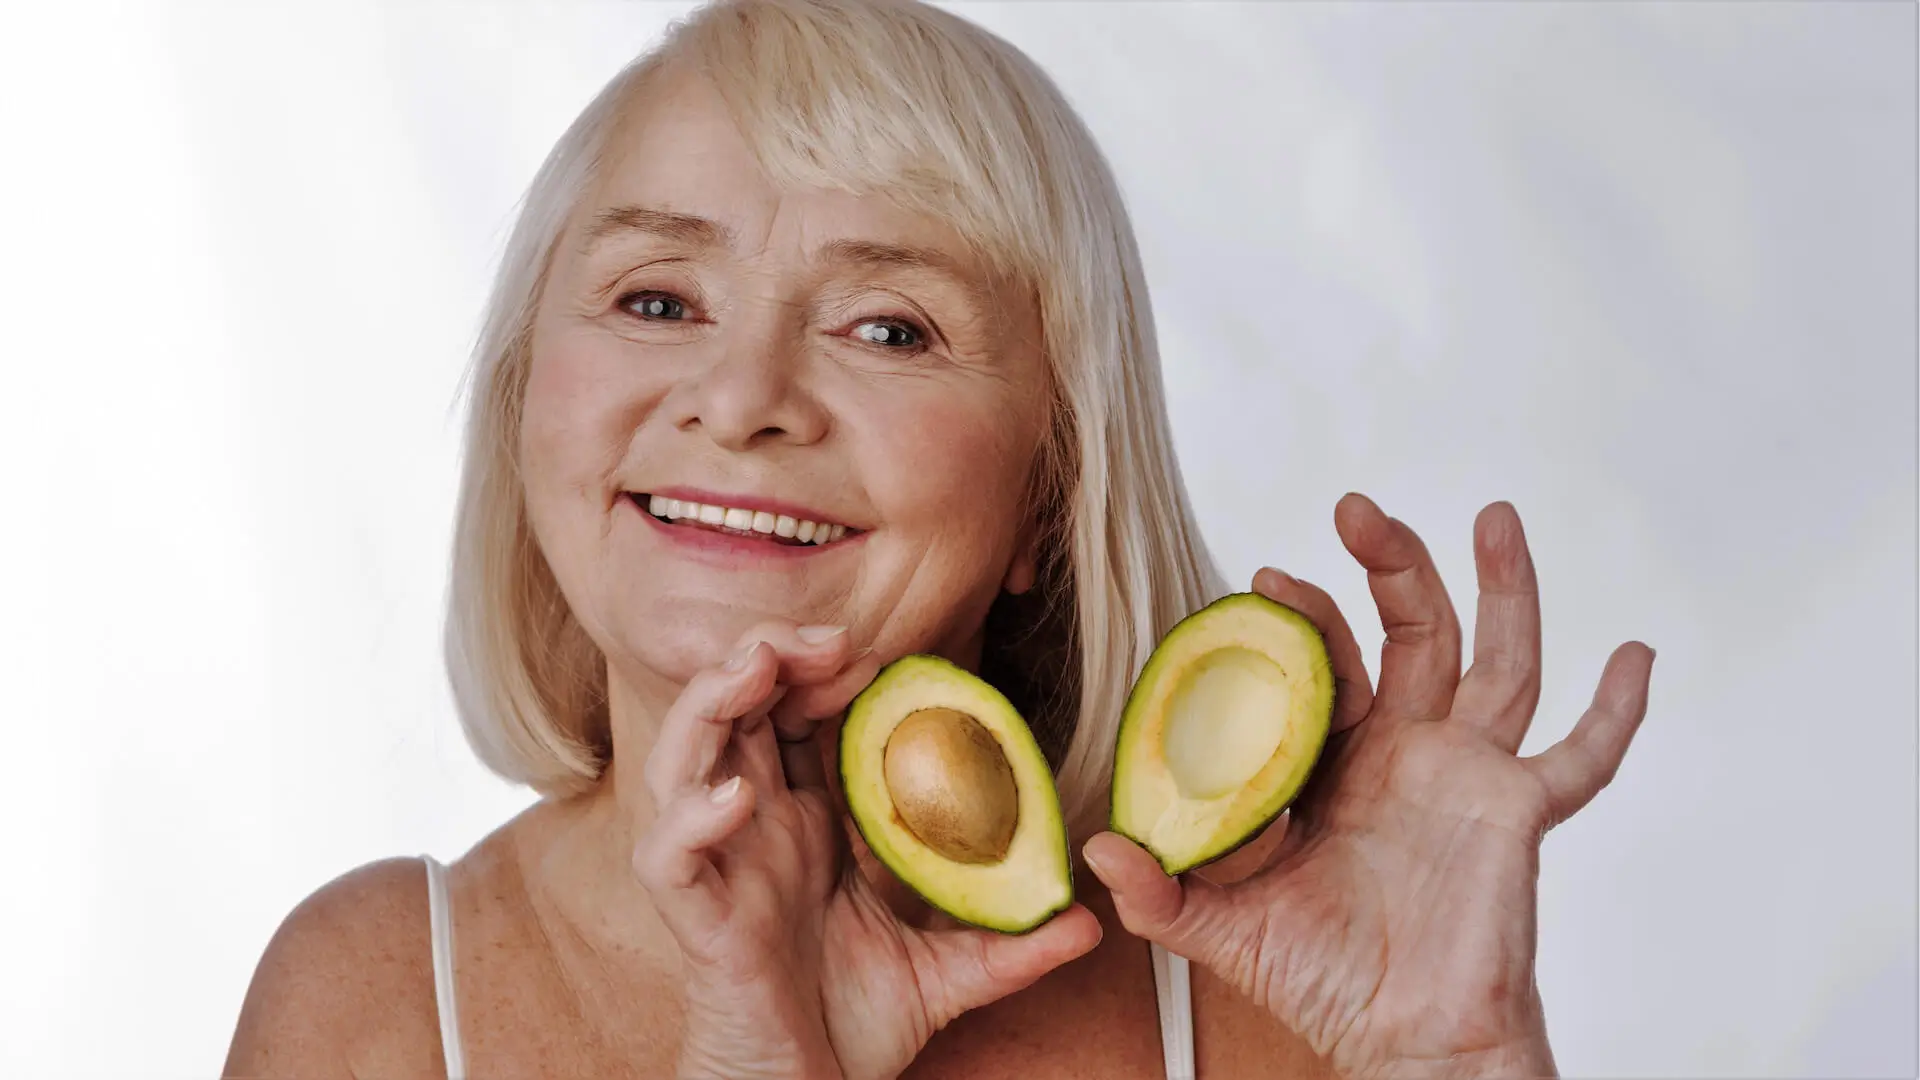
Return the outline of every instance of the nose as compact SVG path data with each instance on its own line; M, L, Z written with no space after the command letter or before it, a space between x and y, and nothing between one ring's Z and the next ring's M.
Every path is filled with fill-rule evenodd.
M737 452L781 444L805 445L821 440L829 425L825 411L800 381L805 359L802 344L769 335L758 335L726 343L710 365L704 367L679 397L676 425L682 430L702 432L717 445Z

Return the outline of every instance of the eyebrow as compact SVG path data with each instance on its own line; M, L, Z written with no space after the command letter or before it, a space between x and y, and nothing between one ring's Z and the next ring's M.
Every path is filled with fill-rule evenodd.
M587 233L589 248L614 235L632 232L648 234L691 247L702 249L731 246L733 239L732 231L720 223L698 216L638 206L623 206L606 209L597 213Z
M651 235L698 250L724 249L735 245L736 234L722 223L700 216L635 205L608 208L598 212L586 233L589 250L611 237L632 232ZM876 241L841 238L822 245L818 256L829 265L853 266L877 269L928 272L944 278L964 290L976 303L986 304L991 298L986 288L963 264L944 251Z
M920 248L867 240L841 239L824 244L820 254L828 264L852 265L879 269L929 272L946 279L966 292L975 303L986 304L991 299L985 285L949 254L935 249Z
M965 275L952 258L941 252L874 241L842 239L830 242L822 247L822 254L828 262L901 269L930 270L958 277Z

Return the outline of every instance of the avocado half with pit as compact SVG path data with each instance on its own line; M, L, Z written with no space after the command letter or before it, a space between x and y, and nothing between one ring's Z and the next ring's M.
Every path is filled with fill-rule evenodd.
M845 797L857 828L877 858L930 904L964 923L1004 933L1024 933L1071 905L1073 890L1067 833L1050 767L1024 719L996 688L965 670L937 656L911 655L890 663L850 705L840 736L839 767Z
M1301 613L1257 593L1238 593L1220 599L1180 621L1156 647L1132 689L1122 717L1114 764L1110 827L1152 853L1167 874L1176 874L1222 857L1262 832L1296 797L1324 748L1332 715L1335 685L1329 656L1319 630Z

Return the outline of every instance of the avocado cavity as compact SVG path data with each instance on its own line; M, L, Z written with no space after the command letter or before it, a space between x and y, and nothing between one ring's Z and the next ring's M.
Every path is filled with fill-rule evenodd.
M1221 598L1178 623L1157 645L1131 691L1122 716L1114 767L1110 827L1153 853L1167 873L1179 873L1221 857L1257 835L1293 801L1318 760L1329 731L1335 689L1331 665L1322 637L1305 615L1256 593L1240 593Z

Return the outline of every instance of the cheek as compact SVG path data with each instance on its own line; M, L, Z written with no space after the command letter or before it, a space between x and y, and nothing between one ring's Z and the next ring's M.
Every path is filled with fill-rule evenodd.
M1010 549L1019 524L1026 484L1037 443L1025 410L1006 399L970 400L965 395L936 393L890 402L884 407L888 421L876 429L876 444L864 454L884 518L921 537L952 538L984 550L980 557L998 558Z
M524 397L519 453L530 504L585 495L611 495L605 490L605 481L624 455L637 417L634 387L620 385L617 377L621 369L613 350L585 335L537 334Z

